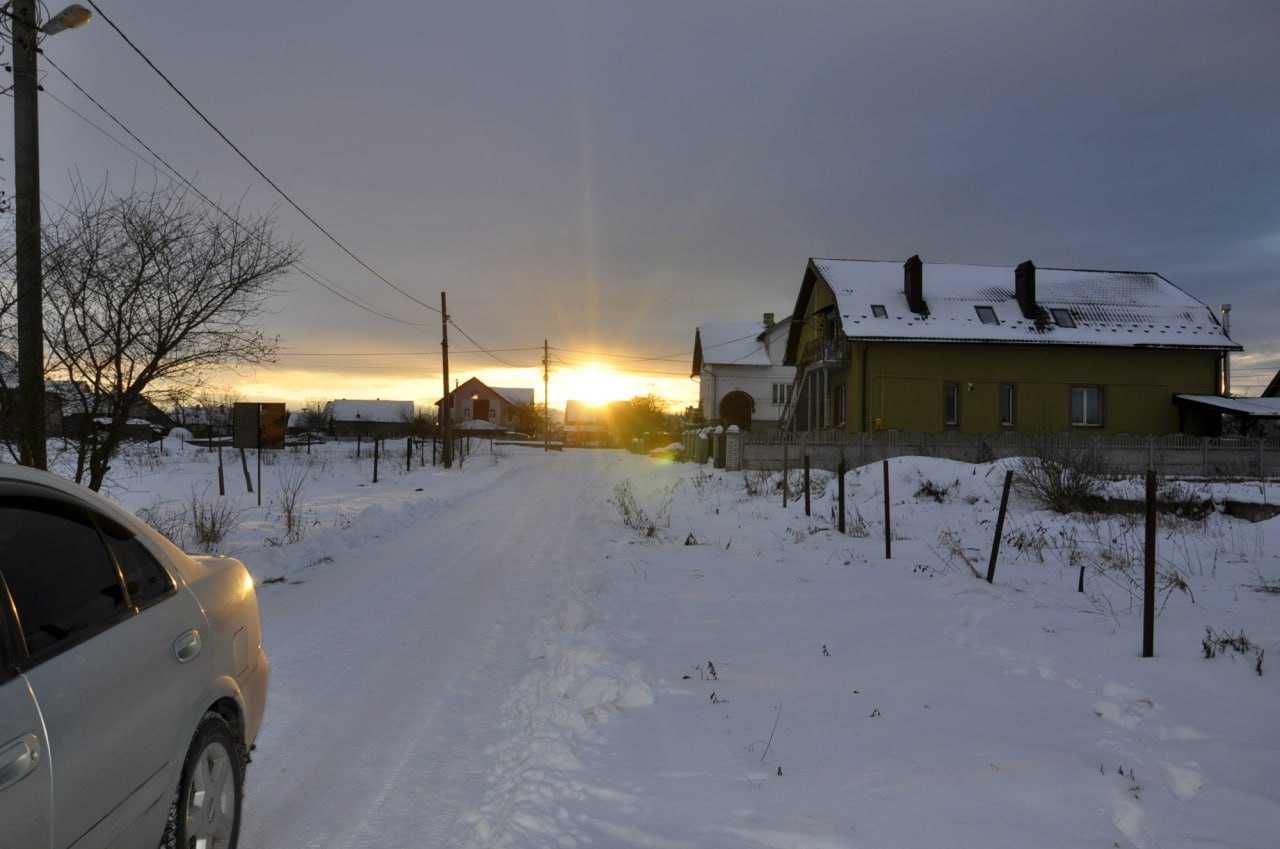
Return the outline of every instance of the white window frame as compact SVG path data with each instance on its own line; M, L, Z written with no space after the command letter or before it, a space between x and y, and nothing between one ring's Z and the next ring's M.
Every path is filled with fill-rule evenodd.
M1103 427L1105 422L1105 395L1103 387L1098 385L1076 385L1071 387L1069 398L1069 414L1071 427L1098 428ZM1082 393L1082 419L1077 420L1075 412L1075 399L1077 391ZM1091 406L1089 402L1090 396L1096 399Z

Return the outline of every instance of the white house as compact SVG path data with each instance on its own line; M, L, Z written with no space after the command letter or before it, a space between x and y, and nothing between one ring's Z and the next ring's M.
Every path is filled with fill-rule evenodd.
M773 313L765 313L759 321L726 321L705 323L696 328L692 372L700 381L700 410L707 421L735 424L744 429L769 429L777 427L792 391L794 368L783 364L791 318L775 322Z

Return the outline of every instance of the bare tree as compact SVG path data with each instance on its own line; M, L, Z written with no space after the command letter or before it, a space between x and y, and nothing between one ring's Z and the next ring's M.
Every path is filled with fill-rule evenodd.
M302 409L302 423L305 430L312 433L322 433L328 431L329 417L326 410L325 402L313 399L306 401Z
M274 284L299 257L297 246L277 240L272 215L243 218L233 209L234 222L170 185L118 197L105 189L91 193L78 184L65 214L45 229L46 334L53 372L66 378L64 395L86 423L103 422L86 428L77 457L76 480L100 488L130 415L148 387L193 385L210 366L255 364L273 359L277 343L256 326Z

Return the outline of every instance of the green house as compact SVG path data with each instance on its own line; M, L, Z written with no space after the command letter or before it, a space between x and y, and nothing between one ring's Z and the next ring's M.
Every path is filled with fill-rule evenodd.
M1220 418L1211 411L1174 403L1176 394L1219 395L1224 356L1243 349L1229 338L1211 308L1156 273L1037 268L1028 260L1015 268L926 263L914 256L906 262L810 259L796 302L784 362L796 367L796 386L785 425L799 431L835 428L852 432L886 430L929 432L952 430L970 433L1092 431L1129 434L1215 433Z

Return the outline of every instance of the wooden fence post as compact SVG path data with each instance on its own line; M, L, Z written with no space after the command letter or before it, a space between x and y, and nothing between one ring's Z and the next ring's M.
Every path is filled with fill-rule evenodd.
M1085 565L1082 563L1080 567L1079 572L1077 592L1082 594L1084 591L1084 585Z
M994 535L986 578L989 584L993 583L999 551L1013 474L1013 470L1008 470L1006 474L1003 489Z
M240 448L240 455L242 462L242 467L248 493L252 494L254 491L252 481L247 462L247 457L244 448Z
M1156 478L1154 470L1148 470L1146 477L1146 503L1143 612L1143 645L1142 654L1143 658L1154 657L1154 636L1156 563Z
M846 504L845 465L842 459L837 468L837 480L838 502L838 531L842 534L846 533Z
M434 468L437 464L437 438L433 433L432 440L432 465Z
M225 496L225 486L223 462L222 463L221 443L217 445L218 471L219 496Z
M309 429L306 433L306 452L309 456L311 453L311 434Z
M358 433L357 436L357 459L361 458L362 435Z
M811 516L811 498L810 475L810 457L808 453L805 453L803 462L804 464L804 490L805 516Z
M373 443L373 483L378 483L379 459L379 441L375 436Z
M412 436L406 437L406 472L411 472L412 451L413 445Z
M782 505L784 509L787 507L789 491L788 480L788 455L787 444L784 437L782 445Z
M892 539L890 497L890 478L889 459L884 459L883 464L884 515L884 534L886 559L891 559L891 545Z

